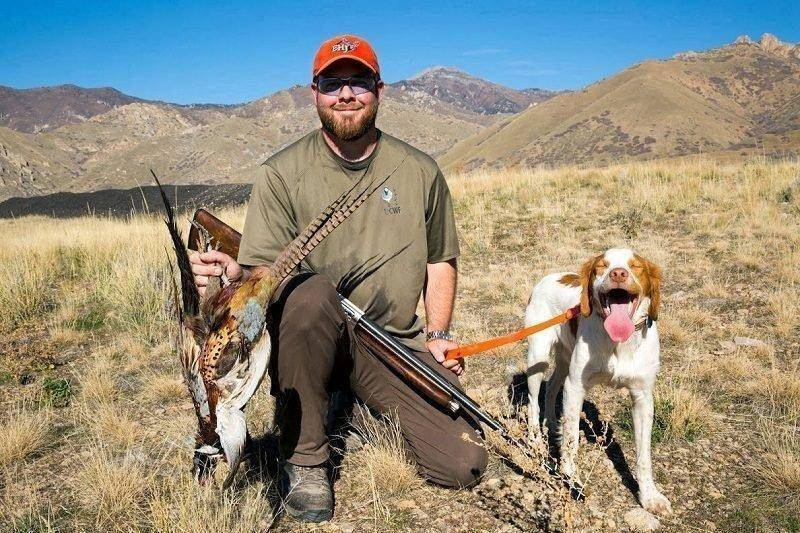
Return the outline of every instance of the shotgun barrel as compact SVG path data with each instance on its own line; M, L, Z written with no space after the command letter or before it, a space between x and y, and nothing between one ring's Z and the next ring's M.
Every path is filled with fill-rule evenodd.
M453 399L448 407L455 413L461 408L469 412L492 429L497 430L501 429L501 424L482 410L478 404L422 361L407 347L366 316L364 312L346 298L340 295L342 306L345 312L358 328L362 328L371 336L388 349L395 353L404 363L413 368L423 375L438 388L446 392Z
M460 409L470 414L492 430L497 432L506 443L518 449L531 460L538 461L540 466L549 474L559 479L569 490L572 497L579 500L584 498L582 486L561 473L547 461L535 456L522 440L511 435L502 423L484 411L476 402L454 385L432 369L415 355L411 350L396 339L373 321L367 317L363 311L346 298L340 295L342 306L346 314L353 322L357 331L362 330L366 332L365 337L373 338L388 351L393 353L406 365L415 369L439 389L452 398L448 406L454 414Z

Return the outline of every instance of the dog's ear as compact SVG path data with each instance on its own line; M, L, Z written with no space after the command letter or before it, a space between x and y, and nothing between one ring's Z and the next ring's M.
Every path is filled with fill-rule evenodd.
M580 269L580 283L581 287L580 310L582 316L587 317L591 314L591 294L592 288L596 274L596 270L599 262L603 260L604 256L600 254L585 262Z
M648 260L640 256L636 256L642 264L646 280L646 284L645 291L650 300L648 314L652 320L657 320L660 306L660 286L662 274L660 267Z

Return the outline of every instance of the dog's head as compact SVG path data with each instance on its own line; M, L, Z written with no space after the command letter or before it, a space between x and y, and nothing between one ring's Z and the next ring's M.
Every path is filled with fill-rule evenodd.
M580 304L582 316L588 316L593 312L599 313L611 338L616 342L624 342L632 334L634 321L649 315L653 320L657 320L660 301L660 289L661 271L658 266L629 249L609 249L604 253L596 256L584 263L580 272L580 282L582 289Z

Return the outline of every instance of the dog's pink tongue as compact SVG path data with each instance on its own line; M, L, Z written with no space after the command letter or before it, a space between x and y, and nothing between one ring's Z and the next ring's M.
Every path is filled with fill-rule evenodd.
M616 304L612 303L610 306L610 313L604 322L604 327L612 341L619 343L627 340L633 333L635 329L634 325L628 313L628 304Z

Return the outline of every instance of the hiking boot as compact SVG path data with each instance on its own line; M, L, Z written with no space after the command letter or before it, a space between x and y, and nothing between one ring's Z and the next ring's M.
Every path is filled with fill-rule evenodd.
M299 520L311 522L323 522L331 519L333 512L333 493L326 466L306 467L285 463L284 470L288 479L288 484L284 500L284 504L287 514Z

